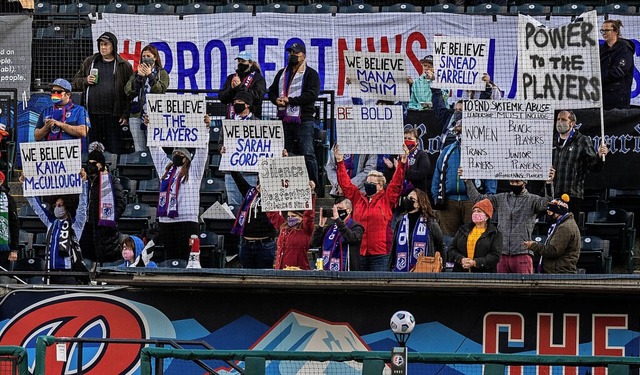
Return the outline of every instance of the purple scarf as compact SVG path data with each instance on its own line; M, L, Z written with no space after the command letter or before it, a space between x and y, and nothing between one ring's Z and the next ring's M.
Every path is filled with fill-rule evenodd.
M348 253L343 245L343 238L336 224L334 223L324 236L322 257L323 261L323 269L331 271L348 271ZM345 224L349 227L353 224L353 219L349 218ZM348 244L346 248L348 251Z
M157 217L165 217L174 218L179 216L178 209L178 196L181 183L181 177L176 166L172 166L168 172L166 177L161 181L157 212Z
M248 219L253 201L260 195L256 188L252 187L247 193L242 203L237 217L231 230L231 234L243 235L244 227Z

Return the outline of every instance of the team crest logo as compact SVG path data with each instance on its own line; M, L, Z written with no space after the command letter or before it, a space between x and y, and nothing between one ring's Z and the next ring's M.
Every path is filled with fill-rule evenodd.
M165 206L166 204L166 198L163 196L161 196L159 200L159 206Z
M396 265L397 269L403 269L406 267L407 263L406 254L402 253L398 253L397 256Z
M417 258L419 254L424 254L426 249L426 243L424 242L415 242L414 245L413 254L414 258Z
M111 204L104 204L102 208L102 214L105 216L111 216L113 213L113 205Z
M329 269L329 270L334 271L340 271L340 267L339 260L340 259L332 258L330 262Z

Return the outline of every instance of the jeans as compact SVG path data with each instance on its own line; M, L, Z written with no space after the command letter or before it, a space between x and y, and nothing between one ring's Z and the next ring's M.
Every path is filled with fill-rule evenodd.
M283 123L283 126L285 138L285 149L288 151L289 155L299 155L304 156L306 166L310 180L313 180L318 187L318 167L314 145L314 125L313 121L305 121L300 124L292 123Z
M134 143L135 151L138 152L145 150L147 147L147 143L146 130L141 129L142 119L139 117L131 117L129 120L129 127L132 137Z
M119 117L108 115L102 115L90 114L91 129L88 134L89 143L96 141L100 142L105 146L106 151L116 154L121 154L122 134L122 129L119 123Z
M274 264L276 248L276 243L274 239L256 240L247 240L243 237L241 237L238 247L239 251L239 259L243 268L252 269L272 269Z
M360 256L360 271L377 271L379 272L390 271L389 264L389 255L371 255L367 256Z
M237 186L230 173L225 173L224 179L225 183L225 187L227 194L227 202L230 207L235 214L238 210L244 198ZM242 173L243 178L245 179L248 184L255 187L257 185L258 177L257 173Z

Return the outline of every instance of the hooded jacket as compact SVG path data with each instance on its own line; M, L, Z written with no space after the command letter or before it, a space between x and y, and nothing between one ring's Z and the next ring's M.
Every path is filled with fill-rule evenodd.
M122 266L125 267L140 267L157 268L157 264L150 259L146 265L144 261L143 251L145 246L143 240L136 236L130 236L134 243L135 251L135 258L133 263L129 263L129 262L125 260Z
M133 69L130 63L121 57L117 52L117 37L110 32L106 32L101 35L108 36L113 42L113 51L116 63L115 76L115 96L116 100L114 101L112 115L121 118L129 118L131 105L131 100L125 93L125 86L133 74ZM84 59L80 68L76 74L72 82L73 89L77 91L83 91L82 100L83 105L88 109L88 96L91 95L91 85L87 85L87 79L96 59L101 58L100 51ZM97 41L99 51L99 38Z
M619 38L610 48L606 42L600 46L600 52L603 98L603 107L605 110L617 108L622 109L630 108L631 90L634 72L634 66L635 44L626 39Z
M89 177L89 190L86 235L90 236L93 240L95 255L96 260L100 262L109 262L116 261L119 257L120 252L119 233L117 227L109 227L98 225L99 220L100 200L100 174ZM109 177L113 194L115 209L115 216L116 224L122 215L126 207L126 201L124 195L122 186L118 178L109 173Z

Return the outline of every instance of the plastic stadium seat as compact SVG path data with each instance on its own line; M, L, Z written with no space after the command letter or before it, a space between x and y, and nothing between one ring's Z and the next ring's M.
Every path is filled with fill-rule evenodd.
M467 13L472 14L507 14L507 6L501 6L491 3L485 3L467 7Z
M18 213L18 219L21 229L25 230L31 233L42 233L46 232L47 228L38 217L35 212L29 204L25 204L19 208Z
M224 268L226 252L224 248L224 236L216 234L215 232L203 232L199 234L200 242L200 263L203 268Z
M637 10L636 6L632 6L627 4L620 4L617 3L613 4L608 4L605 6L596 6L596 10L598 14L636 14Z
M291 13L295 13L295 6L282 3L271 3L273 4L261 5L256 6L256 13Z
M424 10L426 14L427 13L433 12L452 13L464 13L464 7L462 6L457 6L453 4L436 4L438 5L430 6L426 6Z
M320 3L317 3L308 5L298 6L297 13L305 13L326 14L335 14L337 11L337 6L324 4Z
M140 202L156 206L158 201L159 193L159 188L160 184L158 178L147 180L142 180L138 182L138 187L135 194L139 202Z
M217 201L222 203L224 195L225 187L224 180L220 178L203 178L201 183L200 196L200 207L207 209Z
M122 216L118 222L118 227L121 233L133 235L140 235L143 231L148 229L151 218L151 210L150 206L144 203L131 203L127 205Z
M215 12L215 7L211 5L204 4L198 3L192 3L187 5L181 5L177 6L176 13L181 14L211 14Z
M345 6L340 6L339 9L339 13L375 13L379 12L379 7L368 4L353 4L355 5Z
M568 4L560 6L554 6L552 9L552 14L557 15L579 15L592 9L590 7L583 4L575 3L573 4Z
M634 213L619 209L610 209L588 213L585 225L585 230L587 235L602 238L610 241L610 254L618 261L625 262L629 272L633 272L633 247L635 243L636 230L634 227Z
M421 13L422 11L422 7L420 6L415 5L406 3L399 3L389 6L383 6L382 8L382 12L417 12Z
M38 2L35 6L34 10L34 14L37 16L46 16L56 14L58 9L58 6L49 2L45 1L46 2Z
M120 159L117 166L118 174L120 176L128 177L132 179L141 180L147 180L155 177L155 171L152 159L150 153L147 151L142 151L129 154L124 154L120 155Z
M75 2L70 4L60 5L58 9L58 13L62 15L87 15L96 12L97 7L86 2L82 2L76 3Z
M142 14L175 14L175 6L171 5L168 5L164 3L155 3L151 4L138 6L137 13Z
M43 28L37 28L35 38L38 39L66 39L66 33L67 29L60 27L62 26L53 25Z
M611 273L611 259L609 255L609 248L610 244L608 240L604 240L597 237L586 236L581 238L581 246L579 258L577 266L579 268L585 269L586 273Z
M516 5L510 7L510 13L515 14L522 13L520 14L531 15L548 14L552 11L549 6L544 6L540 4L536 3L526 3L528 4Z
M103 13L114 13L127 14L131 14L135 13L135 5L125 3L121 3L115 2L117 3L111 3L104 6L99 6L98 12Z
M123 189L123 194L125 198L126 204L130 203L136 192L137 182L136 180L131 180L131 179L127 177L121 176L122 177L118 177L120 181L121 185Z
M158 266L160 268L186 268L187 264L187 261L183 259L169 259L159 263Z
M216 13L252 13L254 12L254 8L252 5L248 5L244 4L235 3L233 4L232 4L217 6L215 8Z

